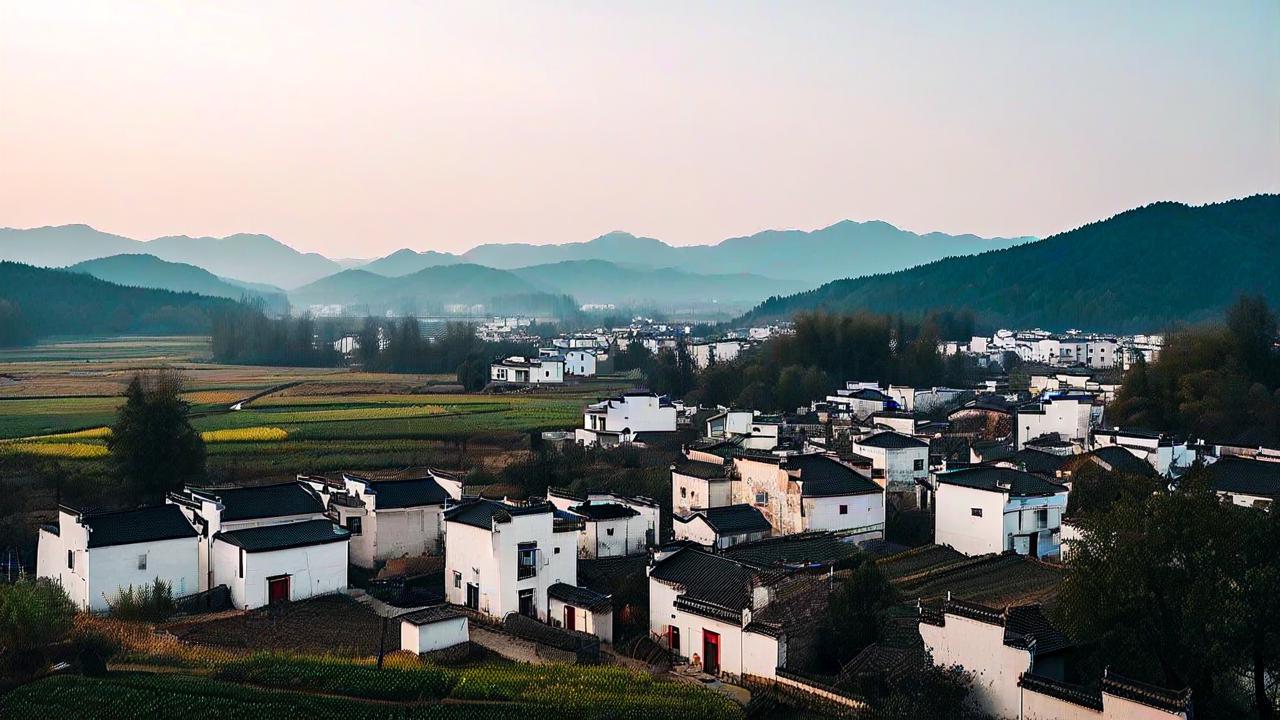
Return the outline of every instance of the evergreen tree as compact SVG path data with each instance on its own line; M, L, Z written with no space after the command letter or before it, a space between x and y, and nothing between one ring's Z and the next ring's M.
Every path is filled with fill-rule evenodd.
M200 478L204 474L205 450L200 434L191 426L188 418L189 404L181 398L182 378L176 372L166 370L134 375L124 394L126 399L119 411L108 442L112 466L119 477L124 480L134 498L141 503L161 502L168 491L180 489L184 483Z

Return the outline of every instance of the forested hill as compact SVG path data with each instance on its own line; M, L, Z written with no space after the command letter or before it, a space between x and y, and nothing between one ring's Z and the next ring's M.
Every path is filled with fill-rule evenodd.
M168 333L208 333L210 329L210 311L233 305L231 300L163 290L121 286L81 273L40 268L6 261L0 263L0 346L23 344L43 336L63 334Z
M971 310L980 323L1010 327L1079 328L1115 332L1159 330L1174 322L1195 322L1220 316L1233 299L1243 294L1263 295L1273 305L1280 303L1280 195L1271 194L1194 207L1172 202L1156 203L1032 243L970 256L949 258L899 272L835 281L801 294L767 299L742 320L778 319L809 310L886 312L916 315L935 309Z

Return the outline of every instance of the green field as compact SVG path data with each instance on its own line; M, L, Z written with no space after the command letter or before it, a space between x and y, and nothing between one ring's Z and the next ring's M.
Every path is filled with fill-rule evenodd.
M221 365L201 359L207 355L207 338L133 338L63 340L0 354L0 458L54 458L89 467L102 467L106 438L99 429L112 424L124 387L139 369L169 367L184 374L195 429L210 434L207 445L210 473L222 473L231 479L360 468L372 469L443 463L453 466L469 460L447 450L456 444L518 448L527 432L578 427L584 404L629 385L630 379L604 380L532 394L491 395L441 391L456 388L453 377L373 373L327 368L287 368ZM236 410L231 407L265 392ZM284 432L282 439L262 440Z
M706 720L731 720L742 717L742 711L727 699L694 685L653 679L648 675L613 667L502 665L483 665L466 668L427 667L375 669L367 665L331 659L291 659L269 656L231 663L215 671L213 677L163 673L115 672L102 679L70 675L56 676L22 686L0 697L0 717L148 718L186 720L192 717L216 717L222 720L270 718L424 718L549 719L634 718L638 720L683 720L692 716Z

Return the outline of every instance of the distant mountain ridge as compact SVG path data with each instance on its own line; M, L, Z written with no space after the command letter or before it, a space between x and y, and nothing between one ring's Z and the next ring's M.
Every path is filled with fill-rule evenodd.
M815 231L771 230L710 245L672 246L659 240L615 231L589 241L547 245L515 243L483 244L461 254L403 249L372 261L334 260L315 253L300 252L266 235L241 233L224 237L165 236L146 242L99 231L84 224L24 229L0 228L0 258L45 267L62 267L109 256L148 254L166 261L197 266L219 276L295 289L346 269L359 268L390 277L405 276L429 267L471 264L506 270L573 261L604 260L625 267L657 269L668 268L707 275L751 274L811 287L838 277L891 271L945 257L1011 246L1032 238L981 238L972 235L916 234L879 221L861 223L844 221Z
M151 255L165 261L194 265L219 276L232 277L245 282L262 283L283 287L295 287L342 270L338 263L319 254L300 252L266 235L236 234L222 238L206 237L170 236L141 241L97 230L87 225L78 224L27 229L0 228L0 259L43 267L63 267L90 260L118 255Z
M1280 301L1280 196L1273 193L1195 207L1169 201L1151 204L1035 242L971 256L948 258L899 272L833 281L808 292L766 300L740 320L745 323L781 318L807 310L864 311L915 314L944 309L973 311L982 322L1009 327L1077 328L1106 331L1159 331L1171 323L1204 321L1219 316L1239 294L1261 294L1275 307Z
M219 277L195 265L165 261L151 255L141 254L123 254L85 261L66 267L69 271L85 273L119 285L169 290L176 292L190 292L215 297L222 297L236 300L245 298L261 300L270 312L283 312L287 306L287 297L282 289L255 283L244 283Z

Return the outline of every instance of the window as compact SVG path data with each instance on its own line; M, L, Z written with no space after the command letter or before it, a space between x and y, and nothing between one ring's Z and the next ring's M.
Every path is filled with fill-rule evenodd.
M971 508L971 515L974 517L983 517L983 508Z
M848 515L848 506L844 504L839 505L839 515Z
M245 553L243 549L241 549L238 556L238 578L244 578Z
M74 570L74 550L67 550L67 565L68 569Z
M535 590L531 588L530 589L520 590L518 594L519 606L519 613L529 617L538 618L536 599L535 596Z
M616 529L612 528L608 528L606 532L608 536L613 536Z
M351 517L347 519L347 530L353 535L361 535L362 531L362 519L358 517Z
M147 554L139 554L137 561L137 569L142 570L147 570Z
M913 466L914 471L922 471L924 468L924 459L915 459Z
M517 579L525 579L535 577L537 573L536 563L537 553L537 548L536 543L520 543L518 546L518 570Z
M560 554L561 552L561 548L558 546L554 548L554 554Z
M755 495L755 504L766 504L768 501L768 492L757 492Z
M453 586L456 588L462 588L462 574L457 571L453 571Z
M1048 509L1037 509L1035 512L1036 529L1043 529L1048 527Z
M686 488L681 486L680 490L680 494L681 498L686 498L687 494Z

